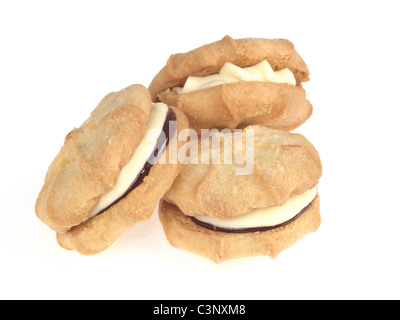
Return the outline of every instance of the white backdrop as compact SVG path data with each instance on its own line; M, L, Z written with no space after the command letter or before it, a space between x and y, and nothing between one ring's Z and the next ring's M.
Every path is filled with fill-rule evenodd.
M1 169L0 234L0 298L5 299L342 299L372 299L399 298L400 239L399 174L399 82L400 62L398 9L396 1L220 1L96 1L0 1L0 18ZM318 232L307 236L275 259L257 257L231 261L219 265L169 245L156 215L150 220L135 226L104 253L90 258L58 248L54 233L35 217L34 205L48 167L62 145L65 136L72 128L80 125L105 94L135 83L147 85L172 53L184 52L228 35L235 37L287 38L293 42L311 71L311 81L304 86L315 110L312 118L296 131L305 135L318 149L324 166L324 173L320 183L322 225Z

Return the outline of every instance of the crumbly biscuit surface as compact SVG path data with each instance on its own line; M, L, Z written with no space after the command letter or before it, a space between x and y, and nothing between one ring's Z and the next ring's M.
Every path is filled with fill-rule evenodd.
M238 128L258 124L287 131L293 130L302 124L311 116L313 108L309 101L306 98L306 94L303 88L286 84L255 82L236 82L238 83L225 84L210 88L183 94L179 94L174 90L167 90L159 95L160 101L170 105L176 106L184 112L188 119L190 127L199 132L203 129L210 129L214 128L221 129L227 128L232 130Z
M240 67L246 67L254 65L263 60L267 60L274 70L288 68L293 72L298 84L305 81L309 80L309 70L299 54L296 51L293 44L289 41L284 39L262 39L258 38L236 39L226 36L221 40L198 48L186 53L177 54L171 55L165 66L154 78L149 86L149 90L154 101L158 100L156 95L170 88L183 85L186 80L189 76L203 76L218 73L226 62L230 62Z
M236 175L238 168L243 168L244 164L236 163L233 149L228 151L232 153L232 163L213 163L211 157L207 164L202 164L201 158L205 153L211 156L210 150L201 146L201 140L198 146L198 164L189 163L183 166L181 172L170 189L164 197L167 201L178 206L188 216L201 215L207 215L221 218L225 218L243 215L257 208L264 208L272 206L283 205L289 198L291 194L301 194L317 185L322 173L322 165L317 151L311 143L302 135L271 129L261 126L250 126L245 129L242 135L243 142L247 134L254 130L254 168L252 174L242 175ZM221 161L225 150L221 148Z
M146 88L140 85L133 85L120 91L108 94L99 104L91 114L89 119L79 128L72 130L66 137L64 145L50 166L46 175L44 185L37 199L35 210L38 217L56 231L64 232L85 220L87 215L94 206L101 195L108 191L118 177L120 170L128 161L144 135L151 107L151 98Z
M105 250L119 238L124 233L136 223L149 219L153 214L157 204L162 197L171 186L174 180L181 170L181 163L168 162L169 156L169 152L171 152L170 143L165 151L165 163L156 162L152 167L149 174L139 186L134 189L124 198L104 212L71 229L65 233L57 233L57 242L64 248L70 250L75 250L82 254L87 255L97 254ZM185 129L189 126L183 113L178 108L170 107L175 112L177 123L177 132ZM177 146L178 150L186 141L178 141Z
M310 80L308 68L290 41L282 39L265 39L249 38L236 40L226 36L221 40L201 47L186 53L172 55L165 66L154 78L149 87L153 101L159 101L178 107L184 112L188 119L190 127L198 132L202 129L223 128L232 129L257 124L288 131L293 130L305 122L312 115L312 106L306 97L302 82ZM218 73L225 63L229 62L241 67L246 67L254 65L266 59L274 70L290 69L295 77L297 85L258 82L258 81L231 83L187 93L181 93L173 87L181 87L189 76L204 76Z
M293 245L308 233L317 231L321 223L319 198L318 194L308 208L299 218L284 226L267 231L246 233L229 233L210 230L199 226L181 212L179 208L162 199L159 208L159 216L168 240L174 247L183 249L209 259L217 263L220 263L226 260L252 256L268 256L275 258L279 253Z

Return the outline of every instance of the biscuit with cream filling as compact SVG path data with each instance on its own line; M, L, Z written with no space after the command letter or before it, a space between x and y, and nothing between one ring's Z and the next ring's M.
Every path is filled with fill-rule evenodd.
M159 200L171 185L181 168L181 163L152 164L143 175L144 170L139 172L143 178L133 190L105 206L103 210L93 213L92 210L103 196L113 189L126 165L134 158L135 150L145 143L154 108L148 90L141 85L132 85L118 92L111 93L105 97L82 125L68 134L63 147L49 168L44 185L38 197L35 208L37 216L57 233L57 242L66 249L74 249L85 255L95 254L104 250L129 228L138 222L150 218ZM163 105L164 113L159 114L165 118L160 122L163 127L169 122L167 115L172 113L177 122L177 128L172 134L176 135L178 131L187 128L187 121L183 113L176 108ZM165 148L159 151L169 153L169 144ZM178 148L184 143L178 142ZM162 141L156 138L155 142Z
M262 255L275 257L283 250L291 246L308 233L317 230L320 224L319 199L317 185L322 174L322 165L317 150L304 136L256 125L248 127L236 137L243 142L249 143L247 139L250 134L253 139L254 170L243 175L238 175L236 170L244 164L225 156L225 151L235 153L234 149L230 146L222 148L210 141L207 146L204 142L208 139L213 141L214 134L198 142L199 153L196 160L184 165L180 173L160 204L159 209L159 216L168 240L173 246L190 251L219 263L225 260L249 256ZM212 162L213 154L214 148L221 153L218 161ZM225 145L227 132L218 135Z
M290 223L280 227L266 231L242 233L230 233L210 230L200 226L195 223L176 206L162 199L159 208L159 217L163 227L166 237L172 246L183 249L211 260L217 263L221 263L227 260L253 256L268 256L275 259L282 251L290 247L306 235L311 232L317 231L321 223L319 198L318 194L302 215Z
M198 164L188 163L183 166L181 172L174 182L172 186L164 196L165 200L178 206L187 216L207 215L219 218L228 218L245 214L256 208L263 208L285 204L292 194L301 194L317 185L322 173L322 164L318 153L314 146L302 135L268 128L263 126L256 125L247 127L240 136L245 141L247 134L254 133L254 166L252 174L242 175L236 175L237 169L243 167L243 164L236 164L232 155L232 163L226 164L213 163L211 157L208 164L202 164L201 160L204 155L211 156L209 149L202 147L202 141L198 142ZM222 161L224 149L220 149ZM212 143L210 141L209 145L211 150ZM221 138L221 143L225 140Z
M301 83L309 80L309 72L307 66L294 48L293 44L287 40L281 39L258 39L252 38L235 40L226 35L222 40L201 47L186 53L172 55L165 66L154 78L149 87L153 101L159 101L176 106L182 110L188 118L190 126L198 132L202 129L243 127L254 124L260 124L273 128L289 131L295 129L306 121L312 115L312 106L307 98ZM250 80L221 84L195 91L183 92L179 88L184 87L188 77L205 77L218 74L229 63L241 68L252 67L262 62L267 62L274 71L289 70L293 75L295 83L288 84L284 83L266 82Z

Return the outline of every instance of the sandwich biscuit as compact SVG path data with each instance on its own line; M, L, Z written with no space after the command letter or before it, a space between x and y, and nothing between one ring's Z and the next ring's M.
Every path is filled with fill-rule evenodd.
M176 108L161 103L153 104L148 90L143 85L132 85L120 91L108 94L80 127L73 130L66 136L64 145L50 166L46 175L44 185L38 197L35 208L37 216L51 228L57 232L57 241L63 248L77 251L86 255L96 254L104 250L126 231L136 223L150 218L159 200L170 187L181 169L180 163L161 163L157 160L169 153L169 141L181 130L187 128L188 124L184 114ZM184 142L178 142L178 147Z
M169 191L165 195L159 207L159 215L167 238L173 246L185 249L219 263L225 260L248 256L263 255L275 258L281 251L291 246L306 234L317 230L321 221L317 185L322 174L322 166L318 153L312 144L302 135L268 128L256 125L247 127L241 135L246 136L251 133L254 137L254 169L250 175L237 175L235 170L243 164L219 162L206 164L196 163L185 164ZM201 153L211 153L210 150L201 150Z
M171 55L167 63L154 78L148 88L154 102L159 101L178 107L186 114L190 127L199 132L203 129L242 128L251 125L258 124L281 130L290 131L304 123L312 115L312 106L307 99L302 83L309 80L309 69L295 49L292 43L284 39L266 39L252 38L235 40L228 36L221 40L201 47L186 53Z

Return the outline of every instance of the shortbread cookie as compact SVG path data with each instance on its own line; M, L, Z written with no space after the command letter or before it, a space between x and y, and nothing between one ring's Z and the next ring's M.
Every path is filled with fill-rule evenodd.
M198 164L189 163L183 166L181 172L164 197L167 201L178 206L187 215L207 215L219 218L224 218L243 215L257 208L284 205L292 194L301 194L317 185L322 173L322 165L317 150L303 135L286 132L256 125L245 128L241 136L244 141L250 133L249 139L254 133L254 167L251 174L237 175L237 170L245 165L235 163L234 153L230 164L213 163L210 159L208 164L202 164L201 159L205 153L211 156L209 150L202 147L202 140L198 144ZM223 155L224 149L221 149L221 161ZM225 141L222 134L221 142Z
M320 224L319 201L317 185L322 174L322 166L318 153L312 144L301 135L259 126L250 126L237 136L239 141L246 142L245 151L252 140L254 148L247 161L254 155L253 170L240 175L236 171L244 166L243 161L239 164L233 159L225 158L225 152L234 153L237 146L221 148L222 141L228 140L229 133L217 134L220 139L215 145L210 141L204 150L205 140L216 138L213 134L207 139L202 140L198 143L199 155L183 166L181 172L166 195L159 209L160 218L168 239L174 246L183 248L211 259L216 262L239 257L257 255L267 255L273 257L308 233L317 230ZM214 145L219 146L221 155L219 161L212 161Z
M201 129L243 127L254 124L261 124L273 128L289 131L295 129L307 120L312 115L312 107L307 98L301 83L309 80L309 70L291 42L283 39L243 39L235 40L227 36L221 40L201 47L186 53L172 55L165 66L154 78L149 87L153 101L160 101L176 106L182 110L188 118L190 127L200 132Z
M222 232L205 228L193 222L191 218L183 214L180 209L164 200L161 200L159 208L159 217L168 240L172 246L186 250L209 259L217 263L220 263L226 260L252 256L268 256L275 259L279 253L293 245L308 233L317 231L321 222L319 199L318 195L300 216L296 219L289 223L279 227L265 231L257 231L241 233Z
M38 217L56 232L59 244L66 249L74 249L83 254L95 254L104 250L135 223L150 218L159 200L171 185L181 168L180 163L168 163L168 156L163 164L159 163L158 159L169 152L169 142L179 131L187 127L187 120L181 111L173 107L170 108L164 104L152 104L150 95L146 88L140 85L133 85L118 92L111 93L104 98L81 127L73 130L67 135L64 145L50 166L42 189L37 200L35 210ZM184 142L177 142L179 147Z

